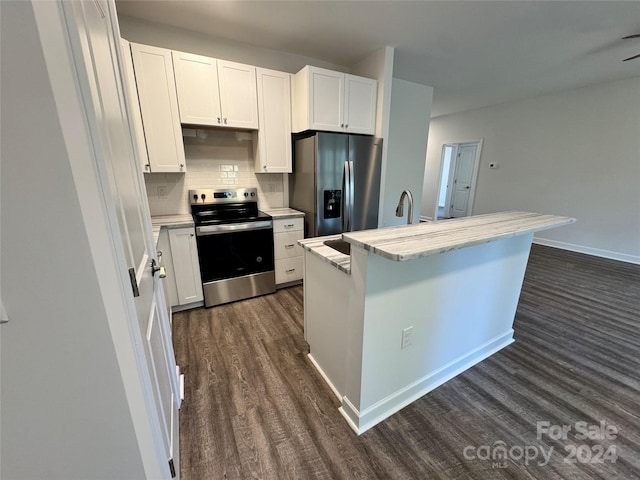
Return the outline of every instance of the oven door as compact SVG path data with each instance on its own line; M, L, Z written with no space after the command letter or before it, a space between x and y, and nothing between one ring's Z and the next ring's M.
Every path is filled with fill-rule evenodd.
M205 226L197 226L196 231L200 268L203 284L216 281L267 272L274 270L273 230L272 221L262 221Z

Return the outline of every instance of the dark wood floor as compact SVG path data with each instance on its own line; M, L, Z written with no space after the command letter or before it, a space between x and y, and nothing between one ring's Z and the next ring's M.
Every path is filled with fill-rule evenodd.
M640 267L535 245L532 250L514 327L516 342L428 394L359 437L352 432L338 411L338 402L306 357L307 347L303 338L302 286L281 290L275 294L210 309L199 309L174 315L173 332L177 360L185 374L185 399L180 414L181 479L185 480L262 478L267 479L497 479L504 478L543 479L640 478ZM575 423L614 425L618 431L615 439L578 439ZM565 439L537 438L537 421L573 427ZM510 452L505 462L484 460L486 452L493 454L501 444ZM554 447L546 466L540 448L547 454ZM531 459L519 458L523 449L529 452Z

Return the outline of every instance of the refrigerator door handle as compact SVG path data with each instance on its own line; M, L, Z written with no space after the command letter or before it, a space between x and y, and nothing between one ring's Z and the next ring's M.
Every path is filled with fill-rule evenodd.
M354 196L355 184L354 186L355 178L353 168L353 161L348 161L349 175L349 200L348 198L349 204L349 210L348 231L352 231L353 227L354 201Z
M351 180L350 176L351 172L349 162L345 161L343 170L342 193L342 231L347 233L350 229L350 196Z

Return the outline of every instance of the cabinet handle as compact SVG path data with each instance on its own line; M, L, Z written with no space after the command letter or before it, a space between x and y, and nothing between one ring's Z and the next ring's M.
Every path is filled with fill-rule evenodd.
M158 250L157 253L158 260L160 260L160 256L161 258L163 254L161 250Z
M195 234L194 233L190 233L190 237L194 237Z
M341 128L344 128L346 126L343 124L341 124Z
M150 170L150 164L148 163L146 164L145 165L145 169Z
M227 123L227 118L226 117L223 119L224 121L225 126Z
M220 125L221 121L221 117L217 117L217 121Z
M180 164L180 168L184 168L184 164Z
M348 128L350 126L347 124L345 124L345 128Z
M289 249L294 247L296 245L294 244L287 244L289 245L285 245L285 248Z
M287 224L283 226L285 227L283 228L290 228L294 227L294 224Z
M291 269L289 269L284 272L286 273L291 273L295 271L297 269L293 268Z

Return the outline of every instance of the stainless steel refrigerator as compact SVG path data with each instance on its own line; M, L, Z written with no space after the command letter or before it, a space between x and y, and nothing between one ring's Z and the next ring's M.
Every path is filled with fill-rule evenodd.
M289 178L290 207L305 212L305 237L313 237L373 228L377 228L380 188L382 139L370 136L320 132L316 132L306 137L294 140L294 159L293 172Z

